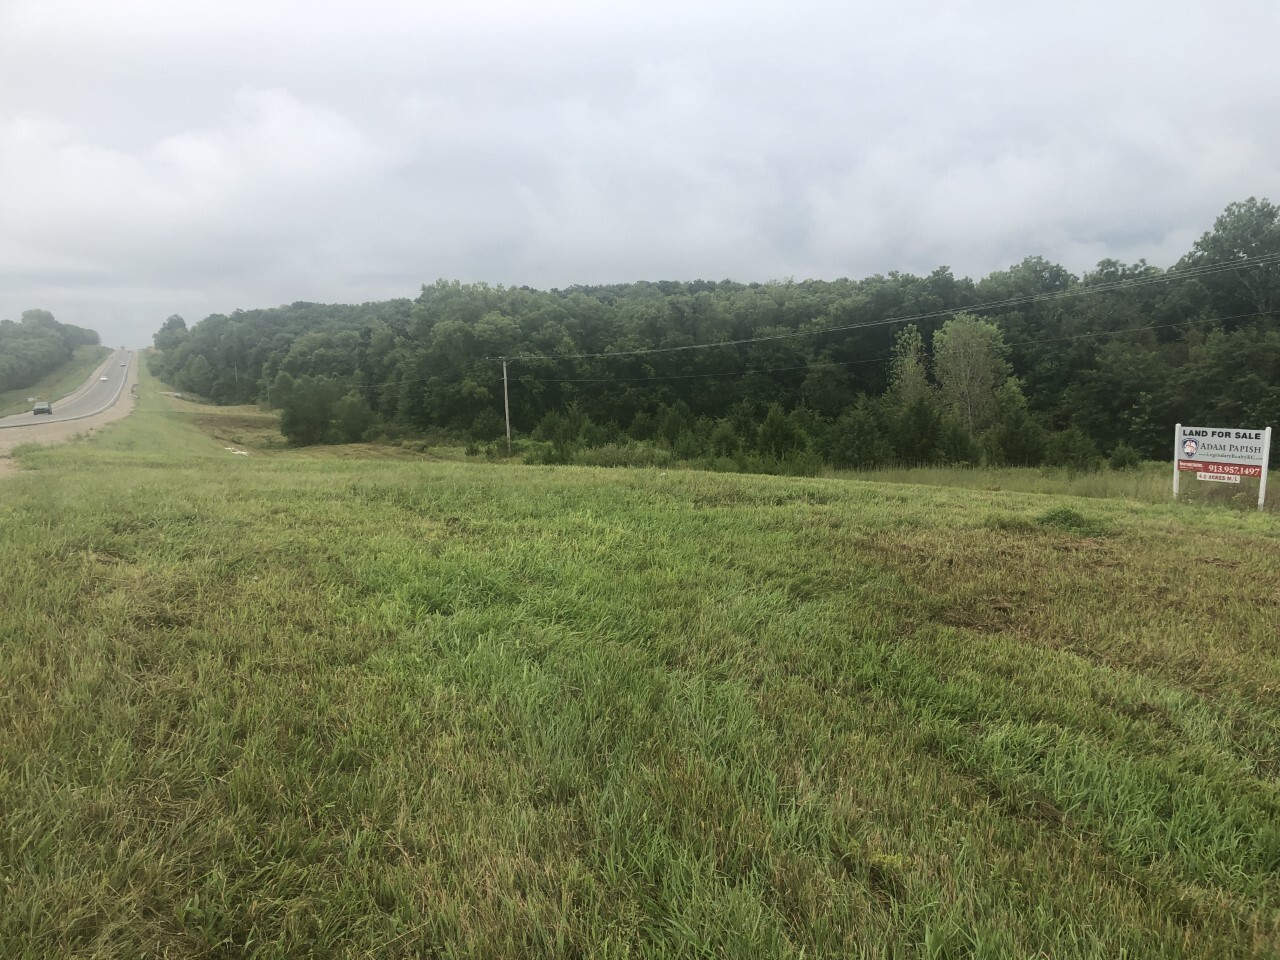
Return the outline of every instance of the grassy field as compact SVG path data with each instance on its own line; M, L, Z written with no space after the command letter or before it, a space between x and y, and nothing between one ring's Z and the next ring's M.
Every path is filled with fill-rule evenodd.
M1275 957L1280 946L1280 530L1275 515L1194 506L879 482L331 457L271 449L261 420L161 398L145 377L138 413L83 443L20 453L30 471L0 482L0 812L0 954L6 957ZM255 440L247 458L222 449Z
M1024 468L994 468L950 466L895 467L864 471L828 470L834 479L894 484L957 487L993 492L1018 492L1133 501L1156 504L1171 502L1171 463L1146 462L1134 469L1117 471L1105 467L1094 472L1077 472L1054 467ZM460 446L447 447L421 442L351 444L338 447L322 446L290 449L278 429L278 415L253 406L219 408L191 400L172 400L175 409L190 414L187 422L220 441L264 456L285 456L298 459L429 459L474 462ZM1257 509L1258 480L1247 479L1238 485L1198 482L1189 473L1182 477L1180 503L1245 510ZM1265 509L1280 513L1280 481L1271 483ZM675 463L670 470L689 469L687 464Z
M1164 503L1172 500L1172 451L1168 463L1147 462L1134 469L1117 471L1105 468L1092 472L1076 472L1058 468L1000 468L931 466L908 468L886 468L864 472L841 471L836 474L839 478L919 485L961 487L997 492L1002 491L1062 495L1073 497L1125 499L1149 503ZM1182 475L1179 495L1181 503L1257 510L1259 480L1246 478L1238 485L1197 481L1192 473ZM1267 493L1266 511L1280 513L1280 493L1276 479L1271 479Z
M74 356L68 363L47 375L32 386L15 390L0 392L0 417L24 412L30 412L32 405L26 398L33 397L43 400L56 400L70 393L83 383L110 352L108 347L83 345L75 348Z

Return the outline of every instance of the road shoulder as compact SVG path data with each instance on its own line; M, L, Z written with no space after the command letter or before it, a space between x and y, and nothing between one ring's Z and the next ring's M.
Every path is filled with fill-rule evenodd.
M130 415L136 404L135 389L138 383L137 360L130 365L124 388L115 404L108 409L92 416L73 421L44 423L27 428L0 431L0 478L17 473L20 468L12 456L12 451L17 447L28 444L49 445L66 442L80 436L90 436L97 430Z

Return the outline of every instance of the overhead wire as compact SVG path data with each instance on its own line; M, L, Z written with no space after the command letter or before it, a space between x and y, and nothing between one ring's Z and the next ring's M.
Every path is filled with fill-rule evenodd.
M352 388L376 388L409 384L426 382L434 380L456 377L473 371L478 368L488 366L488 359L474 361L466 366L436 374L431 374L424 377L396 380L377 383L363 383L351 384Z
M506 357L507 361L546 361L624 358L772 342L909 323L967 312L976 312L1133 288L1178 280L1191 280L1228 271L1280 264L1280 253L1242 259L1226 264L1219 263L1184 269L1169 269L1158 274L1093 285L1078 284L1064 290L1002 299L897 317L794 331L768 336L621 351L569 354L517 354ZM641 377L536 378L520 377L521 382L568 383L573 382L636 382L756 374L808 368L811 364L755 370ZM477 359L463 367L422 377L354 384L358 388L380 388L458 378L502 358ZM1126 331L1102 331L1077 336L1084 337L1232 320L1244 317L1272 315L1259 313L1143 326ZM883 361L884 356L852 361L820 361L826 364L852 365ZM1014 343L1009 346L1078 338L1065 337Z
M893 359L892 353L875 357L845 361L827 360L818 360L808 363L788 366L725 372L709 371L701 373L640 377L562 378L542 378L520 377L519 383L584 383L607 382L640 382L742 376L792 371L819 367L850 366L889 361ZM1005 345L1012 347L1075 340L1194 325L1280 315L1275 310L1253 313L1139 326L1114 330L1096 331L1059 337L1012 341Z
M1280 261L1280 252L1227 264L1216 264L1179 271L1170 270L1158 275L1097 285L1077 285L1066 290L1015 297L879 320L794 331L773 335L703 343L594 353L562 354L515 354L507 360L575 360L638 356L699 350L800 338L935 318L961 312L973 312L1112 291L1174 280L1194 279L1213 274L1255 266L1274 265Z

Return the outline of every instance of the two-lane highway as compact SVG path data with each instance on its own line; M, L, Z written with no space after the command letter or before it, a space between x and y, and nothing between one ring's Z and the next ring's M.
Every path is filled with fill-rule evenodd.
M34 414L29 410L22 414L0 418L0 429L29 427L56 422L63 422L83 419L107 410L117 402L125 389L132 364L136 362L136 355L133 351L117 350L100 366L82 386L72 393L63 398L52 400L53 415ZM46 396L39 400L50 400Z

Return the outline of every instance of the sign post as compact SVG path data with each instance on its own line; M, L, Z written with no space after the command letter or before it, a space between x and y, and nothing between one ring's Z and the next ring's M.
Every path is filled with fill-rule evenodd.
M1260 511L1264 509L1265 504L1266 488L1269 464L1270 450L1272 434L1272 427L1267 427L1264 435L1262 456L1263 468L1260 479L1258 505Z
M1178 495L1180 474L1184 472L1195 472L1197 479L1221 482L1239 483L1241 477L1259 478L1258 510L1264 509L1272 429L1194 427L1177 424L1175 428L1175 445L1173 490L1175 499Z
M1181 434L1181 423L1175 425L1175 441L1173 469L1173 499L1177 500L1179 493L1180 467L1179 446L1179 442Z

